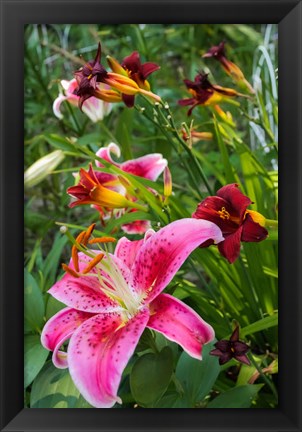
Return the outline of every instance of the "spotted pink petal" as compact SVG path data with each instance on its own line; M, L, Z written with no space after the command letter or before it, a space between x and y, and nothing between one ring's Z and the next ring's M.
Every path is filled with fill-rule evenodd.
M56 283L48 292L49 293L58 300L70 307L79 310L92 313L111 312L122 310L118 303L111 299L101 291L101 288L95 268L90 272L95 275L82 275L78 278L66 273L61 280ZM91 258L82 253L79 253L79 268L81 272L87 265L90 262ZM71 260L69 266L73 269L75 269Z
M69 370L72 378L79 391L90 404L98 408L111 408L116 402L121 403L121 399L117 395L118 388L121 380L122 373L134 351L140 337L147 323L149 316L149 310L142 310L127 322L123 322L121 315L117 314L99 314L84 322L76 331L71 338L68 350L68 358Z
M219 227L211 222L204 220L199 220L191 218L186 218L175 221L166 226L149 238L139 250L132 268L130 283L137 291L145 295L144 302L147 304L157 297L160 293L169 283L180 267L194 249L202 243L212 238L217 244L223 240L221 231Z
M119 158L121 154L121 153L120 149L118 145L112 142L108 146L100 148L97 152L96 155L101 158L104 159L109 162L116 166L119 166L119 163L116 162L112 159L111 154L112 153L118 157ZM103 165L100 161L96 161L96 165L99 167L103 167Z
M133 263L139 250L144 243L144 239L131 241L126 238L127 237L122 237L118 242L115 249L114 255L118 258L130 269L131 269Z
M66 340L69 339L76 329L85 321L93 316L92 314L69 308L65 308L57 313L49 320L48 320L43 329L41 337L41 344L47 349L54 352L53 353L52 359L55 366L59 368L64 368L68 367L67 358L67 353L59 350L59 349Z
M147 325L148 327L161 333L170 340L177 343L191 356L197 359L202 359L202 346L214 339L215 334L213 328L207 323L191 308L179 300L167 294L160 294L150 305L150 311L151 315Z
M162 172L167 165L167 160L163 158L162 154L155 153L153 154L149 154L136 159L130 160L125 162L120 165L120 168L124 171L134 175L142 177L150 180L155 181Z

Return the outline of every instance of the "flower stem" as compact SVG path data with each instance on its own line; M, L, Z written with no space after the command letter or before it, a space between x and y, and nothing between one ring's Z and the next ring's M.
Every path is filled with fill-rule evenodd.
M270 388L277 402L278 402L278 395L275 387L273 383L263 372L261 368L257 363L254 358L251 352L248 355L248 357L253 365L257 370L262 378L265 382Z
M278 220L276 220L266 219L265 224L267 226L272 228L276 228L277 230L278 226Z

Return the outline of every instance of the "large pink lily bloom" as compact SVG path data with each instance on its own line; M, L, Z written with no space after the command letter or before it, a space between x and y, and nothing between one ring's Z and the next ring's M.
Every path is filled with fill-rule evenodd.
M93 407L104 408L111 408L116 402L123 403L117 394L123 371L134 352L141 335L146 327L153 329L163 334L166 338L179 344L188 354L197 359L202 359L202 346L214 339L214 330L195 311L181 301L162 292L191 252L202 243L210 239L218 243L223 240L221 230L213 223L205 220L189 219L181 219L166 226L156 233L148 231L143 240L130 241L124 237L117 244L114 255L108 254L87 274L82 273L87 264L92 258L80 252L77 277L67 274L49 290L50 294L67 306L48 321L43 329L41 340L44 347L53 352L53 363L60 368L69 368L72 379L82 395ZM70 338L67 352L63 352L60 348ZM69 268L75 269L71 261ZM101 251L92 251L97 255Z
M53 112L57 118L62 119L63 115L60 110L62 102L67 101L73 105L78 106L79 100L81 98L74 93L78 86L76 79L72 79L71 81L62 80L61 85L64 90L64 94L60 93L53 103ZM101 120L111 112L112 104L103 101L94 97L92 97L83 103L82 110L90 119L91 121L95 123Z
M108 146L100 148L96 154L99 157L104 159L124 171L128 173L154 181L156 181L159 176L164 170L167 165L167 160L163 158L162 154L156 153L150 154L134 159L119 163L112 159L112 153L118 158L122 155L119 146L112 142ZM128 234L144 234L150 227L150 222L146 220L139 220L120 226L124 232ZM119 184L118 189L115 184L112 188L116 191L125 195L126 195L126 190ZM108 174L96 172L96 174L100 180L104 180L108 181ZM101 212L103 219L110 217L111 213ZM117 180L117 176L112 175L110 178L113 184L114 180ZM102 163L96 160L96 165L99 167L103 167ZM123 213L120 209L116 216L120 217ZM130 211L134 212L137 210L133 209Z

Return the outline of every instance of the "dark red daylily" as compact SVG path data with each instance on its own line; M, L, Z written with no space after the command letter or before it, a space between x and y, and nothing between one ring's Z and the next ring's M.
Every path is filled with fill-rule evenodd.
M85 100L93 96L95 92L97 86L97 82L104 82L107 72L100 62L101 54L101 46L99 42L97 52L94 60L88 61L82 68L78 70L74 73L78 86L76 90L75 89L75 94L80 97L79 106L81 108Z
M250 361L246 354L250 349L248 345L242 341L239 340L239 326L236 327L229 340L221 340L214 344L215 349L210 352L210 354L219 357L219 364L222 365L229 361L233 358L240 362L245 364L250 365Z
M229 184L218 190L216 196L210 196L198 204L196 211L192 215L193 218L204 219L208 220L219 226L222 231L225 240L217 245L220 252L231 264L237 259L240 253L240 245L241 241L246 242L259 242L263 240L267 237L268 233L264 227L265 223L265 218L260 213L246 209L253 202L238 189L238 184ZM206 247L214 243L201 244L201 247Z
M151 62L141 63L139 52L135 51L132 54L124 58L120 65L117 60L107 55L107 60L109 65L113 71L118 74L124 75L131 79L142 89L149 91L150 89L150 85L146 78L151 74L161 68L156 64ZM135 95L122 94L122 97L125 104L129 107L133 107L134 103Z
M233 78L233 80L237 82L241 87L246 88L249 92L253 94L254 92L253 88L245 78L244 74L238 66L234 63L227 59L225 49L225 42L223 41L216 46L211 47L207 53L206 53L201 57L205 58L212 57L219 61L226 73Z
M245 96L230 88L225 88L220 86L211 84L208 78L208 74L202 73L203 72L196 74L194 81L189 80L185 78L184 82L187 88L193 97L179 100L178 103L182 106L188 106L192 105L188 112L188 116L190 116L194 108L199 105L207 106L212 105L216 105L224 101L228 102L233 98L239 96Z
M157 101L161 101L160 97L154 94L145 88L141 88L135 80L127 74L126 70L121 65L122 72L107 72L106 70L100 62L101 56L101 46L99 42L97 53L94 60L87 62L82 68L75 72L75 76L78 86L75 90L75 95L79 96L79 107L82 108L84 101L92 97L100 99L106 102L119 102L123 100L128 106L127 101L127 97L133 98L137 93L141 93ZM145 65L141 65L142 68ZM147 68L145 72L147 74Z

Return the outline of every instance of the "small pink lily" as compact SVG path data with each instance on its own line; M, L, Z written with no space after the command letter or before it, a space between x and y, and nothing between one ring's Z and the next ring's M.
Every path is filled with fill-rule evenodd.
M55 100L53 104L53 112L57 118L62 119L63 116L60 110L61 103L67 100L73 105L78 106L79 100L81 98L74 93L78 86L76 79L72 79L71 81L62 80L61 84L66 94L60 92L59 96ZM91 121L95 123L101 120L110 113L112 105L109 103L94 97L92 97L83 103L82 110L90 119Z
M115 155L119 158L121 154L119 146L115 143L111 143L106 147L100 148L96 154L99 157L104 159L122 170L131 174L151 180L156 181L160 174L163 172L167 165L167 160L159 153L150 154L131 160L121 163L116 162L112 159L111 154ZM150 222L146 220L138 220L121 226L122 230L128 234L144 234L150 227ZM117 192L126 194L126 190L120 184L117 190L115 186ZM110 214L102 212L103 219L106 219ZM98 167L103 167L103 165L98 161L95 162ZM111 179L112 181L117 180L117 176L112 175ZM124 212L119 211L116 216L121 216ZM97 175L104 176L105 174L97 172ZM130 211L137 211L134 209ZM106 174L107 178L108 174Z
M93 406L99 408L111 408L116 402L123 403L117 394L123 371L134 352L141 335L146 327L156 330L166 336L169 340L177 342L188 354L197 359L201 359L202 347L214 338L214 330L196 312L179 300L162 292L191 252L202 243L210 239L218 243L223 240L221 230L212 222L194 219L181 219L168 225L156 233L149 231L144 240L130 241L124 237L117 244L114 255L90 249L91 258L79 252L75 263L70 262L68 273L49 290L50 294L68 306L48 321L43 329L41 340L44 347L53 352L53 363L60 368L68 367L73 381L85 399ZM67 352L60 351L60 346L70 338ZM92 260L96 265L92 266Z

